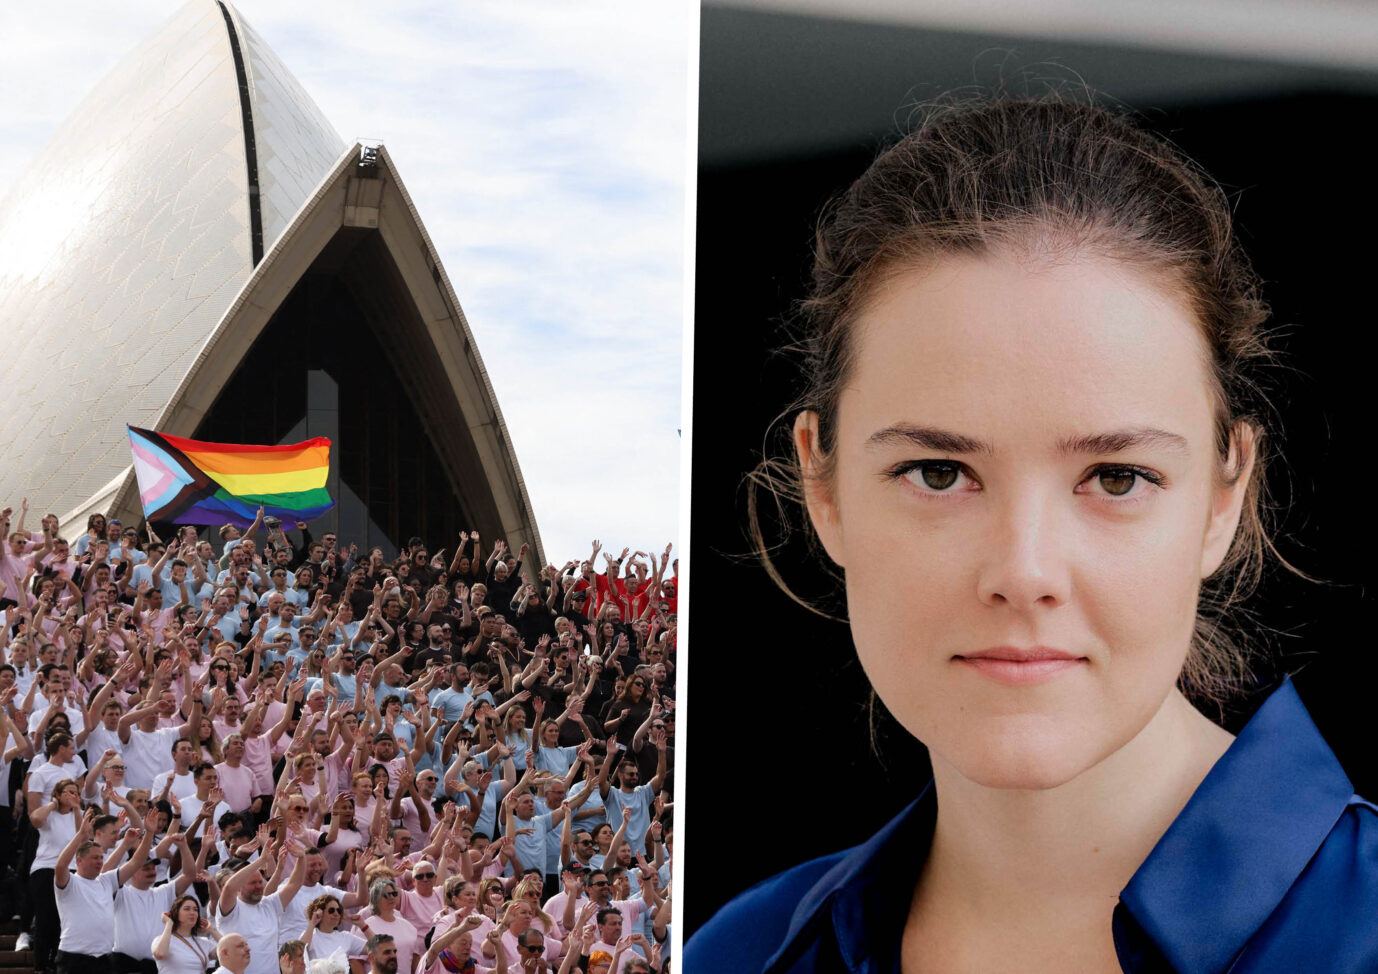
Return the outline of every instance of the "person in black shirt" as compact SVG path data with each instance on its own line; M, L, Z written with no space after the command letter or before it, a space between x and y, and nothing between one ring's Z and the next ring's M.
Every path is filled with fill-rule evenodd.
M522 582L520 574L523 562L529 550L529 545L523 544L514 564L509 565L501 557L507 550L505 544L499 541L490 560L495 559L487 586L488 590L486 604L500 612L507 610Z

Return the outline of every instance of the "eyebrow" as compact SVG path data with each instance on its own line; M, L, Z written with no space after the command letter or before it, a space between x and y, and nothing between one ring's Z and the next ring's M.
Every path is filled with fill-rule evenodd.
M1190 451L1187 440L1179 434L1151 427L1133 427L1063 438L1057 442L1058 453L1065 455L1107 455L1142 447L1160 447L1189 457ZM958 433L933 427L904 423L899 423L878 430L869 437L866 444L868 449L898 444L905 444L948 454L992 456L995 451L991 443Z

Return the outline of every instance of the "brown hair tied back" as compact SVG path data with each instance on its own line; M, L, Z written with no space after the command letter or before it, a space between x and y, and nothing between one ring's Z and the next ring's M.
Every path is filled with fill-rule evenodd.
M1247 449L1256 454L1240 525L1222 566L1203 584L1193 644L1178 684L1196 704L1222 706L1251 681L1250 644L1223 625L1257 587L1268 554L1293 571L1270 542L1264 474L1267 444L1262 418L1270 407L1259 382L1263 368L1274 359L1263 326L1268 317L1256 275L1233 234L1229 202L1222 188L1172 145L1119 112L1055 92L1036 98L1004 96L945 98L921 110L915 130L878 156L866 172L824 209L817 225L811 286L795 317L804 393L772 424L774 448L749 476L748 513L751 538L771 577L792 599L820 611L789 588L772 560L757 500L758 487L770 492L785 536L796 516L813 541L788 424L800 410L816 411L823 462L817 477L827 480L836 439L836 405L850 375L853 323L887 273L949 256L981 256L997 248L1043 263L1088 256L1122 262L1152 274L1193 308L1210 353L1221 480L1228 483L1239 477Z

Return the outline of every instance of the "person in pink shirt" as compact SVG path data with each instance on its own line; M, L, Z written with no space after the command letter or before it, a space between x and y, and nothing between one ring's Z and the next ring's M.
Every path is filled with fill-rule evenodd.
M387 816L382 796L383 788L382 784L375 786L370 775L362 771L353 775L352 784L354 819L358 830L371 841L375 833L375 819L377 835L386 835L387 825Z
M23 608L31 603L31 596L25 589L26 581L32 572L33 562L32 556L26 553L30 546L27 536L19 531L9 533L8 547L0 557L0 582L5 586L4 597L14 600ZM8 518L0 515L0 530L7 531Z
M499 929L493 928L484 933L480 928L478 921L485 918L471 916L462 920L458 918L442 933L436 935L421 962L417 974L453 974L457 972L471 972L475 974L505 974L509 969L506 964L505 952L498 953L498 965L491 967L477 962L477 945L486 941L495 952L501 933Z
M243 705L236 697L226 697L219 699L213 694L212 704L207 714L211 719L223 744L233 735L242 735L244 729L242 721Z
M396 944L399 971L412 972L419 957L425 946L414 925L399 913L400 887L391 878L378 878L369 886L369 898L371 914L363 919L361 925L368 935L385 934L392 936Z
M346 856L353 850L366 848L369 840L367 830L361 831L356 821L354 797L348 793L337 796L332 807L329 829L318 831L316 841L327 861L328 875L333 878L342 870Z
M414 865L411 871L413 889L402 891L400 911L416 928L423 939L431 931L435 915L445 908L442 890L437 884L444 877L438 877L437 866L429 860L423 858Z
M226 804L237 813L250 811L255 799L255 775L252 769L244 765L245 745L242 733L232 732L223 739L224 761L215 766L219 776L219 783Z
M504 913L502 923L507 927L499 939L497 949L505 952L508 965L523 970L530 969L522 962L534 953L537 958L543 957L549 965L558 963L561 953L562 943L555 935L553 922L548 924L538 919L537 912L539 908L522 899L516 899L511 902ZM492 942L485 942L481 950L486 962L496 962L496 951ZM490 958L489 951L495 951ZM536 951L538 944L541 949Z

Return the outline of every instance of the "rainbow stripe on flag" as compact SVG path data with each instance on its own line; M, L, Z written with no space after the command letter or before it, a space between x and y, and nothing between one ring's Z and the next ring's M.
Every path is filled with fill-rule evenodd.
M328 511L335 504L325 488L330 466L331 440L321 437L293 444L273 446L226 444L199 441L129 426L128 431L141 502L146 519L177 524L209 525L234 524L246 529L255 519L258 508L287 522L308 521Z

